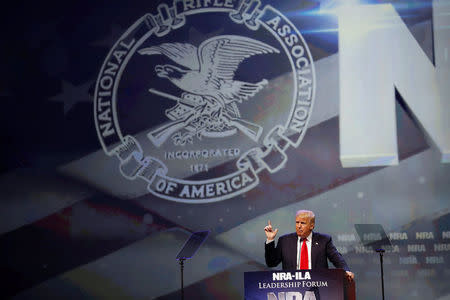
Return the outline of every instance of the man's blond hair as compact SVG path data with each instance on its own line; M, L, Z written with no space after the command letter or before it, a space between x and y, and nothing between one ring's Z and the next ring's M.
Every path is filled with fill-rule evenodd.
M301 214L305 214L309 216L308 217L312 220L310 221L315 224L315 216L314 212L313 212L309 210L298 210L296 213L296 217Z

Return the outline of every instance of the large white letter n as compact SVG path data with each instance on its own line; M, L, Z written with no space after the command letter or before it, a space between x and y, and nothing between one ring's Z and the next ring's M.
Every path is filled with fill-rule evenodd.
M398 156L395 111L395 87L398 91L431 140L440 149L442 162L450 162L450 64L448 50L450 46L450 6L446 0L433 1L433 19L435 67L430 61L391 4L377 5L362 5L339 8L338 19L339 25L340 137L340 157L343 167L381 166L398 164Z

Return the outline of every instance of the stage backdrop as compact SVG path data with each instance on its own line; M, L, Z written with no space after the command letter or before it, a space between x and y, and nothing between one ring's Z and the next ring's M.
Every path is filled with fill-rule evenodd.
M174 258L192 232L210 230L210 235L195 256L184 264L185 299L242 299L244 295L244 272L268 270L264 262L264 227L269 219L280 235L294 231L296 209L310 209L316 213L316 231L330 234L356 276L357 299L381 299L379 255L361 245L353 224L381 223L394 246L385 253L384 270L387 299L448 299L450 292L450 165L442 162L448 160L448 69L449 1L341 1L167 0L159 1L65 1L49 4L33 1L8 4L3 10L0 79L1 118L0 235L2 298L21 299L178 299L180 295L180 266Z

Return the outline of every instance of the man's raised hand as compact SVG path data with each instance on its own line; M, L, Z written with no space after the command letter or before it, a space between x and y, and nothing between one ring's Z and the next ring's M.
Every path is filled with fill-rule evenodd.
M271 241L274 240L276 235L278 231L278 229L273 230L270 220L268 220L268 224L264 229L267 239L267 240Z

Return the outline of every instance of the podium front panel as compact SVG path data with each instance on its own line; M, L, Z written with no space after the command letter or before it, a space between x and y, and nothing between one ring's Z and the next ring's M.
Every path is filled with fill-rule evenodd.
M343 270L337 269L323 269L319 270L305 270L283 271L274 271L244 272L245 299L250 300L344 300L344 285L343 287L344 275Z

